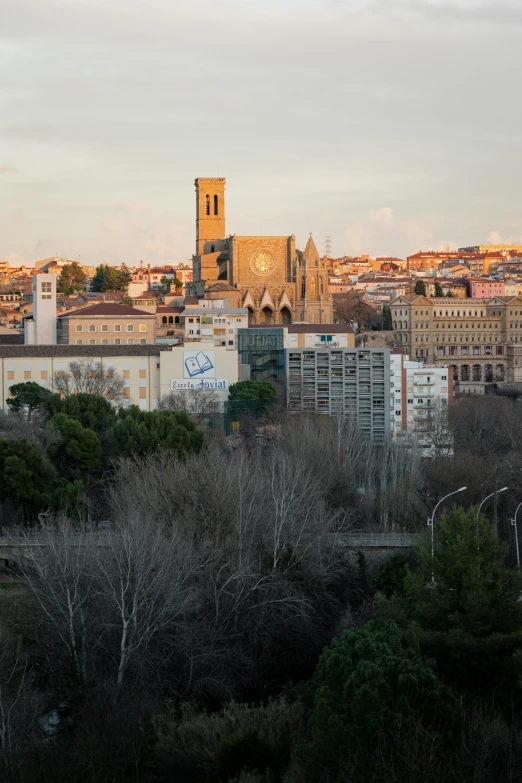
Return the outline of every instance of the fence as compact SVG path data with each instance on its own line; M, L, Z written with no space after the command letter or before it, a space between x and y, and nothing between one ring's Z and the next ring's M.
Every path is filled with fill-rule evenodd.
M419 535L414 533L372 533L355 531L347 534L344 538L345 545L349 547L414 547L418 539Z

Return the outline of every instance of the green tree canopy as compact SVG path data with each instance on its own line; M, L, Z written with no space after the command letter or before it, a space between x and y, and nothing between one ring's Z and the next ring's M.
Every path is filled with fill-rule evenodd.
M117 422L107 433L108 448L109 454L115 457L122 456L142 456L153 451L166 450L174 451L180 456L189 453L198 453L204 444L204 435L189 418L186 413L173 411L142 412L135 405L125 409L120 409Z
M384 780L383 772L402 751L399 742L420 727L432 737L433 744L441 748L459 722L458 702L449 689L440 682L433 668L433 664L422 656L416 634L388 620L372 620L362 629L346 632L322 652L311 684L314 698L314 705L310 715L311 741L303 754L311 768L311 779L320 779L312 773L325 775L324 780Z
M49 421L49 427L59 433L60 439L50 444L49 449L49 455L59 472L60 476L70 481L81 480L86 486L100 473L102 465L102 449L100 440L97 434L90 429L83 427L81 423L75 419L71 418L64 413L58 413Z
M0 438L0 499L9 501L16 507L20 509L24 520L35 516L37 512L49 504L49 492L55 477L55 471L52 465L47 462L41 449L36 443L24 437L17 438Z
M53 396L51 392L34 381L21 382L10 387L11 398L7 399L7 404L10 410L16 412L26 411L29 422L34 411L40 409L45 409L46 405Z
M393 330L393 325L391 312L389 306L384 306L383 309L383 321L382 319L383 330L389 331Z
M435 297L443 297L444 295L442 287L439 281L435 281L434 289Z
M61 275L58 281L57 290L59 293L70 294L78 290L85 290L86 284L86 275L77 261L66 265L62 269Z
M456 508L435 523L435 553L432 559L429 541L422 541L418 546L419 567L413 572L408 571L404 580L404 595L397 594L381 606L382 616L394 618L401 622L412 622L417 631L423 651L437 660L440 671L460 688L498 695L510 699L522 673L522 604L519 599L522 593L522 571L505 568L507 545L499 541L493 526L481 515L477 520L477 509Z
M87 393L80 393L61 398L57 393L49 396L42 407L50 418L61 413L81 423L82 426L100 434L107 430L116 423L117 417L116 410L107 399L99 395Z
M270 399L276 397L276 390L270 383L263 381L256 381L249 380L245 381L240 381L234 384L229 387L229 400L235 400Z
M414 293L417 295L427 296L426 288L425 284L423 280L418 280L415 284Z
M120 269L116 267L112 267L107 264L101 264L97 269L92 282L92 290L96 292L115 291L124 290L131 280L131 275L129 271L125 269Z

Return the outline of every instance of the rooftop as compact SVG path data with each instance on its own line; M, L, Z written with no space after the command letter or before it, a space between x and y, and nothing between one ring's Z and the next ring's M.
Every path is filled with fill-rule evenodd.
M152 345L106 346L88 345L5 345L0 344L0 358L49 357L69 357L73 358L90 357L101 358L115 356L142 356L159 355L162 350L169 350L168 346Z
M99 304L90 305L71 311L69 311L58 316L58 318L97 317L95 316L115 316L123 318L134 317L155 317L151 313L135 308L113 303L101 303Z

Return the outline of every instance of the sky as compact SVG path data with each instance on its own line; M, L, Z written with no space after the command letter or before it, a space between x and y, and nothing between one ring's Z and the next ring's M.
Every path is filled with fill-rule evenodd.
M242 235L295 234L302 249L311 231L321 254L330 235L333 255L405 256L420 249L522 241L522 102L519 95L522 66L522 0L127 0L0 0L0 260L22 263L56 255L91 265L186 262L195 247L195 177L225 176L227 232Z

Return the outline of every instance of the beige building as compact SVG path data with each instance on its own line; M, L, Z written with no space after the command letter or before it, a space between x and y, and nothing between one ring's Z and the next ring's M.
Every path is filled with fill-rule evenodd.
M57 344L92 345L147 345L154 344L156 340L156 314L117 304L104 303L88 306L61 314L57 319Z
M181 391L197 388L214 390L218 401L228 400L228 386L238 381L238 353L221 347L185 346L131 345L127 346L25 345L0 345L0 409L5 407L5 402L9 395L9 388L14 384L30 381L36 382L46 388L52 389L53 380L57 373L69 372L71 363L89 361L94 366L101 362L103 368L115 370L125 381L124 395L129 404L135 404L142 410L153 410L157 408L159 397L167 394L172 390Z
M207 288L221 281L240 291L239 307L248 309L251 324L286 324L296 320L314 323L331 323L333 319L332 302L328 287L328 272L325 261L321 260L311 235L303 252L296 249L295 236L239 236L226 234L225 213L225 178L199 178L195 180L196 190L196 253L193 260L194 282L187 285L188 294L203 297Z
M355 347L355 336L352 327L347 324L327 324L323 325L297 324L293 324L287 327L288 334L286 339L285 346L289 348L315 348L328 349L339 348L351 348Z
M428 298L420 296L398 298L390 306L395 336L413 359L423 359L433 365L446 364L453 368L453 376L459 391L483 391L485 383L498 382L522 382L522 297L497 297L486 300L457 300L453 298Z

